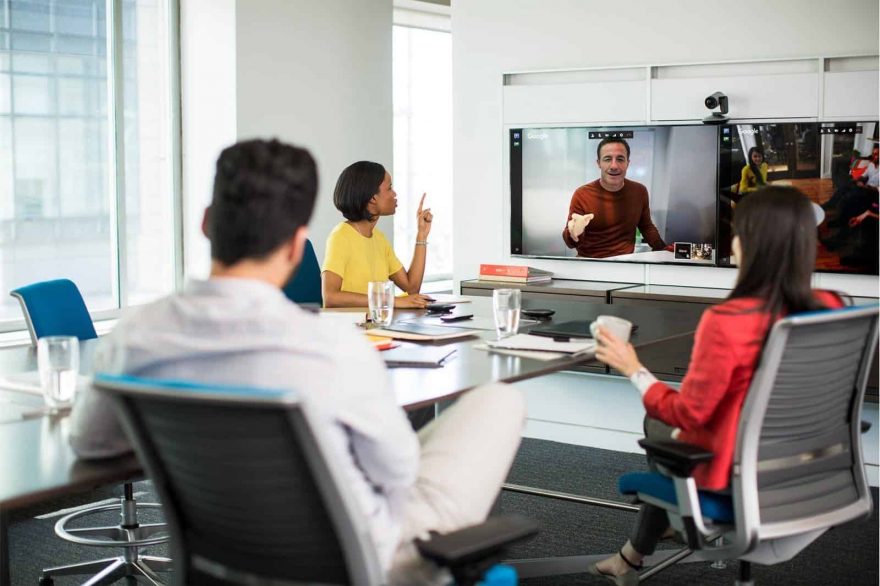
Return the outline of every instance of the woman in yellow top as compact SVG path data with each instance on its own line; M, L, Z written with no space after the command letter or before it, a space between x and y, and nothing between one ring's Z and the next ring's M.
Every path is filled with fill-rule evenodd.
M367 286L369 282L391 280L409 295L395 298L395 308L423 308L432 300L419 293L425 269L427 241L433 217L430 209L423 209L425 195L422 196L417 212L418 228L413 258L408 270L403 267L385 236L376 226L380 217L394 215L397 205L397 198L392 186L391 176L380 164L361 160L347 167L339 177L334 192L334 204L347 220L334 228L327 240L324 263L322 269L322 293L325 307L367 307Z
M745 194L754 191L767 184L768 165L764 160L764 155L763 151L760 147L754 146L749 149L748 154L748 164L743 167L739 187L738 194Z

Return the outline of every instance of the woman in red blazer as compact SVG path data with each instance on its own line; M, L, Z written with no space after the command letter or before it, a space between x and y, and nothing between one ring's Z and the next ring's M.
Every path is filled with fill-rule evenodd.
M771 324L786 314L842 306L841 297L829 292L812 290L810 284L816 256L816 225L810 202L798 189L770 185L743 199L737 207L733 221L734 237L731 247L740 267L736 284L726 302L705 311L697 328L689 369L678 391L659 381L642 366L631 344L624 343L603 327L597 331L597 358L627 376L641 392L647 413L645 425L646 435L653 438L673 438L714 451L713 460L696 468L693 474L698 486L703 489L723 491L728 487L740 411ZM665 510L643 503L632 536L616 555L590 566L589 573L606 577L618 585L637 584L643 558L653 553L657 543L670 526Z

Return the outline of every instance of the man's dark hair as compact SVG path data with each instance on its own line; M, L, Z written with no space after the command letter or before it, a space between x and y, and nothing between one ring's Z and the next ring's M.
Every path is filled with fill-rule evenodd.
M381 164L368 161L359 161L348 166L340 175L337 181L333 198L334 204L347 220L354 222L365 220L370 220L374 217L367 210L367 206L372 197L377 193L386 173L385 169Z
M601 159L601 149L606 145L615 143L622 144L625 148L628 160L630 157L630 147L626 140L622 138L610 137L601 140L597 148L597 160Z
M775 315L818 309L821 307L815 299L811 287L811 279L817 255L817 230L814 212L809 199L794 187L768 185L748 194L736 207L733 223L733 231L740 239L743 257L738 259L739 269L738 280L729 298L756 297L763 301L763 310Z
M262 259L294 235L299 228L308 224L314 208L318 184L316 164L309 151L274 140L243 141L224 149L217 160L212 203L207 214L206 232L211 244L212 258L228 266L245 259Z

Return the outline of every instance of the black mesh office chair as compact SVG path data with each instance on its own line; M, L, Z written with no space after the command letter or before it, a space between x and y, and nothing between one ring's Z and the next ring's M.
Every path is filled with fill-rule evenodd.
M294 393L98 375L95 380L95 389L111 394L125 428L162 501L170 533L175 580L180 584L270 584L305 583L370 585L385 583L366 522L349 493L343 474L327 450L323 430L311 424L310 408ZM508 521L495 521L417 544L425 556L449 567L459 584L470 584L502 555L504 546L537 532L532 521L515 519Z
M732 471L730 496L698 490L690 473L697 463L711 459L712 453L676 442L640 442L665 473L638 473L621 476L620 491L667 510L673 526L686 537L693 561L740 559L738 584L752 584L750 563L772 564L789 560L833 526L870 515L873 506L866 479L861 447L861 411L869 368L878 339L878 308L874 306L804 313L778 321L771 330L742 410ZM669 565L665 562L640 574L642 581Z

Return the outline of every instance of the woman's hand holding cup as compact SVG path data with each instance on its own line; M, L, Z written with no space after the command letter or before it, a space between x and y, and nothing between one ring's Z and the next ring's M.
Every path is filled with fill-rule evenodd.
M642 366L638 359L636 352L629 340L632 327L632 322L613 316L599 316L590 326L590 330L597 344L595 358L617 370L629 378Z

